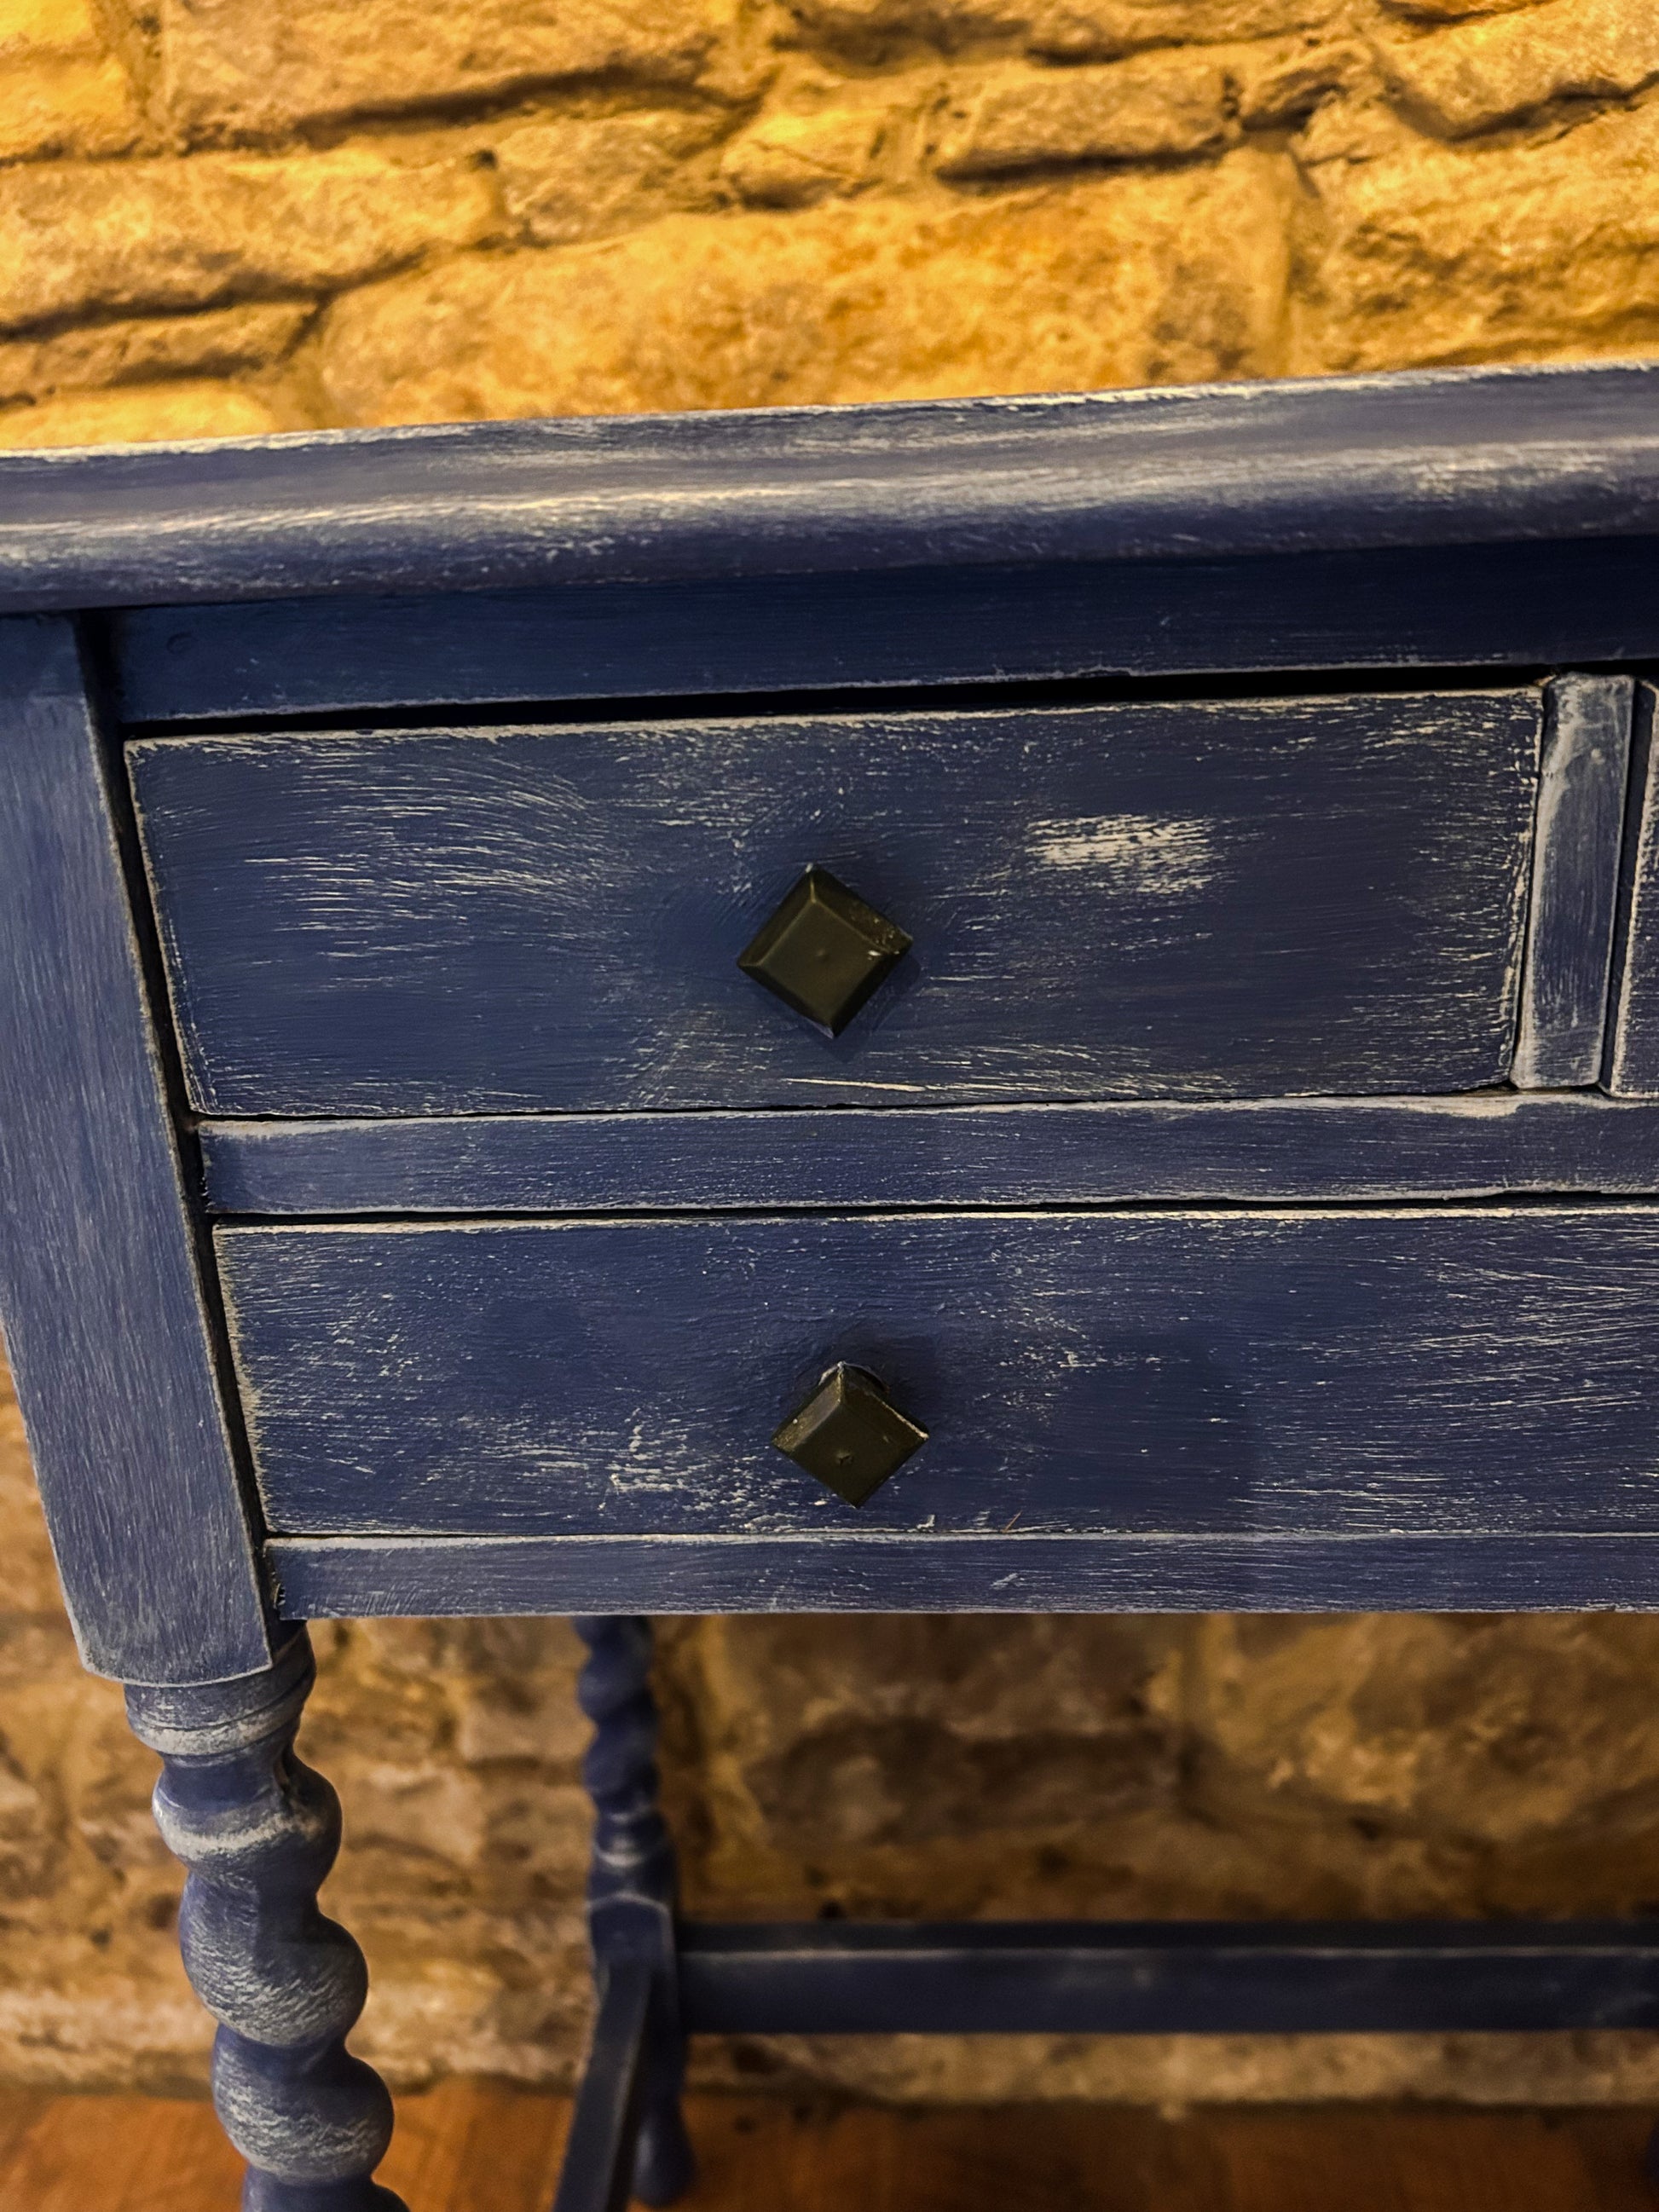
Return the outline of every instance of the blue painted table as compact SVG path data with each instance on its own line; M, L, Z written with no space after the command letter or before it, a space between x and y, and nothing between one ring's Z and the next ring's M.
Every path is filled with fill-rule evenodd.
M1611 1925L684 1925L656 1797L648 1613L741 1609L1652 1608L1659 1599L1659 829L1649 672L1659 660L1659 369L1603 367L831 411L421 429L0 460L0 1195L6 1332L70 1606L88 1665L126 1683L134 1728L164 1759L157 1818L185 1865L185 1962L216 2019L215 2094L262 2212L381 2212L390 2101L343 2044L365 1995L362 1954L315 1903L339 1835L334 1795L290 1748L313 1670L304 1623L340 1614L569 1613L586 1641L597 2021L560 2212L671 2201L690 2177L678 2097L685 2037L703 2032L1659 2028L1659 1927Z

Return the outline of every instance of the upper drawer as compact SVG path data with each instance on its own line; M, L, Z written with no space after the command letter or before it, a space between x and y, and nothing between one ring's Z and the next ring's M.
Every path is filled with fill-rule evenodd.
M1511 1060L1540 733L1541 694L1530 687L1498 692L610 724L577 727L155 738L130 748L132 777L193 1103L216 1115L348 1115L1466 1090L1503 1080ZM817 1030L738 969L738 955L811 864L827 869L912 938L912 950L839 1036Z

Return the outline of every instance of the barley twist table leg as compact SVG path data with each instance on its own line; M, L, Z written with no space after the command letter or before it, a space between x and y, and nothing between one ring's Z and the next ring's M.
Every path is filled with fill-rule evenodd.
M128 1687L128 1711L134 1730L165 1762L153 1803L163 1840L188 1869L179 1926L184 1962L194 1989L219 2022L212 2066L214 2102L228 2136L248 2162L243 2212L404 2212L399 2199L371 2179L392 2136L392 2102L379 2075L343 2048L367 1995L367 1968L355 1940L317 1908L317 1892L336 1858L340 1838L340 1806L331 1785L295 1756L292 1740L315 1672L307 1636L300 1630L261 1675L188 1689Z

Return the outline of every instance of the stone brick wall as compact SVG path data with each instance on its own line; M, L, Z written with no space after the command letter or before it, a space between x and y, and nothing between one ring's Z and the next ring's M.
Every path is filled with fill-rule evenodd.
M0 0L0 445L94 441L477 416L829 401L1651 351L1659 326L1659 9L1644 0ZM1659 1901L1659 1620L1553 1620L743 1621L671 1626L664 1641L669 1768L693 1906L710 1911L1296 1914L1626 1911ZM457 2067L566 2081L580 2036L580 1886L585 1835L570 1638L560 1624L392 1625L330 1630L306 1746L343 1786L349 1847L331 1896L368 1942L378 1981L360 2042L405 2082ZM144 1810L151 1762L126 1736L115 1692L80 1676L58 1604L15 1413L0 1413L0 2080L198 2082L207 2039L172 1952L178 1883ZM783 2046L704 2053L708 2078L842 2081L886 2094L1659 2096L1659 2048L1605 2038Z
M1659 318L1659 10L1642 0L0 0L0 442L36 443L514 414L841 401L1643 350Z

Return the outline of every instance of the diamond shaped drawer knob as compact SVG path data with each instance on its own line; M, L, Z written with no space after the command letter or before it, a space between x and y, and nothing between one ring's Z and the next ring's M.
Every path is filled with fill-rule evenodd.
M854 1507L860 1506L927 1439L927 1432L907 1418L890 1401L878 1380L861 1370L844 1364L831 1369L806 1403L778 1429L771 1440L777 1448Z
M832 1036L841 1032L913 942L907 933L860 899L826 870L810 866L742 953L738 966L795 1010Z

